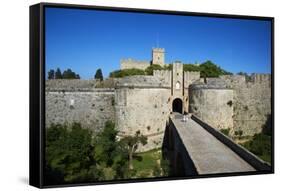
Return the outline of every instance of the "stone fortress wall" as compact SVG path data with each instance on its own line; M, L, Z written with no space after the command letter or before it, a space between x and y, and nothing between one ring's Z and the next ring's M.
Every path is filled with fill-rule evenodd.
M141 146L138 151L143 151L150 150L156 148L161 148L163 139L167 120L170 113L170 104L169 100L170 94L170 82L163 80L162 75L168 74L169 77L170 71L163 72L161 71L154 71L156 75L152 76L143 76L125 77L119 81L116 87L115 97L116 103L115 108L116 114L115 112L116 125L119 132L120 137L128 135L134 135L138 131L139 131L148 138L148 143L143 147Z
M120 64L120 68L121 70L128 69L132 69L132 68L144 70L152 64L156 64L162 66L162 68L165 64L165 49L163 48L153 48L152 51L152 60L150 61L142 61L129 58L127 59L121 59Z
M228 86L234 90L233 101L233 110L234 114L233 119L234 126L233 130L236 131L242 130L244 135L249 135L251 136L257 133L261 132L264 125L269 122L271 113L271 74L254 74L246 82L245 76L237 75L229 75L221 76L222 80L223 78L228 85Z
M46 127L48 128L52 123L56 124L57 123L63 124L65 123L70 124L74 122L78 122L84 127L92 129L94 131L98 131L105 126L104 125L107 120L115 121L115 113L114 102L115 96L114 89L104 88L94 88L95 80L46 80L46 91L45 95L46 99L45 103L46 108L45 111L46 119Z
M201 80L196 83L189 86L189 98L190 96L189 105L189 112L195 115L201 119L201 120L218 129L233 129L233 90L227 87L225 83L221 79L207 78L205 83Z
M171 87L172 73L170 70L154 70L153 72L153 76L158 79L160 79L158 80L162 83L160 84L165 84L167 86Z
M256 133L260 133L266 123L268 123L271 113L271 74L254 74L247 82L245 76L239 75L225 75L218 78L207 78L205 84L202 79L189 86L189 105L189 111L197 116L210 125L218 129L230 129L230 134L234 135L236 132L241 131L243 132L242 136L252 136Z
M189 86L195 82L196 81L200 79L200 72L186 71L183 72L184 81L183 79L184 83L184 95L185 95L183 99L184 103L184 110L185 112L189 112L190 99Z
M146 61L141 61L132 59L128 58L130 59L122 59L120 62L120 68L121 70L125 69L129 69L134 68L144 70L148 67L150 66L150 62Z
M246 81L245 76L233 75L226 75L219 78L212 78L202 79L199 72L184 72L181 63L173 63L178 67L173 67L173 71L167 70L154 70L152 76L134 76L112 79L109 88L98 88L98 82L94 80L46 80L46 126L48 127L52 123L68 123L77 122L81 123L83 127L87 127L97 131L104 127L105 122L109 120L113 121L116 125L119 132L119 136L134 135L138 130L144 135L148 136L148 144L138 150L143 151L161 147L163 139L165 127L170 113L174 111L174 103L175 99L181 100L182 104L182 112L187 112L192 113L205 122L218 129L224 129L229 128L233 135L235 131L242 130L244 135L252 135L261 131L262 128L271 113L271 75L265 75L259 74L253 75L249 81ZM136 62L130 59L121 63L121 69L130 68L134 68L145 69L151 62ZM159 52L155 52L156 58L164 61L163 51Z
M143 151L161 147L163 139L167 120L170 113L170 109L168 100L170 95L170 90L163 88L137 88L133 89L127 88L121 88L116 94L116 96L124 96L122 99L126 100L121 103L117 103L116 108L116 122L117 128L120 132L120 136L130 135L134 135L138 131L139 131L148 138L148 144L138 150Z

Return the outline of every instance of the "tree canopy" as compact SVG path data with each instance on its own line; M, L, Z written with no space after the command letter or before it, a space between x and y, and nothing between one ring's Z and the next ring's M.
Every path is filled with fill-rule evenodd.
M203 77L218 77L221 75L233 74L231 73L226 71L215 64L211 61L207 61L200 64L183 64L183 70L186 71L195 71L200 72L200 76ZM121 78L121 77L137 75L153 75L153 71L156 70L172 70L173 65L172 64L168 64L164 66L161 66L156 64L152 64L144 70L132 68L132 69L117 70L110 73L110 77Z
M68 69L64 71L62 77L64 79L80 79L80 76L74 72L70 69Z
M100 79L98 80L103 81L103 76L102 71L99 67L99 69L97 69L95 74L94 79Z
M60 68L57 68L56 72L52 69L49 70L48 75L48 79L80 79L80 78L79 74L77 74L70 69L65 70L62 74Z
M145 74L148 75L153 75L153 71L156 70L163 70L164 68L159 65L155 64L153 64L151 65L145 69Z
M55 79L62 79L62 74L60 69L58 67L55 73Z
M141 135L140 131L137 131L134 136L127 136L123 138L122 138L120 142L122 147L126 150L126 153L128 153L129 163L129 169L132 170L133 168L132 159L133 161L133 156L137 149L139 144L146 145L147 143L147 137Z
M200 76L203 77L219 77L221 75L231 74L231 73L226 71L222 69L218 66L212 62L211 61L207 61L199 65Z
M79 123L74 123L68 127L65 125L55 124L57 125L52 124L46 131L46 161L47 171L49 176L46 178L48 183L58 183L57 181L53 182L50 182L51 179L59 180L65 182L73 182L94 181L98 179L98 175L96 169L96 162L93 155L92 151L93 147L92 142L92 133L89 129L85 129L81 127ZM61 175L63 175L63 179L61 180Z
M48 73L48 79L55 79L55 72L52 68Z
M145 71L140 69L132 68L133 69L129 69L117 70L110 73L110 77L117 78L121 78L127 76L141 75L145 75Z
M94 135L90 129L84 128L78 123L74 123L70 125L54 124L47 128L46 133L46 163L45 167L46 173L45 181L49 184L72 183L76 183L106 180L130 178L134 175L134 170L129 168L132 167L132 158L139 145L137 144L146 144L146 137L137 132L134 136L126 136L119 140L117 138L117 131L114 123L107 121L103 129L98 133Z
M183 66L183 70L186 71L195 71L200 72L200 76L204 78L205 77L218 77L221 75L233 74L222 69L211 61L207 60L209 61L204 62L201 64L184 64Z

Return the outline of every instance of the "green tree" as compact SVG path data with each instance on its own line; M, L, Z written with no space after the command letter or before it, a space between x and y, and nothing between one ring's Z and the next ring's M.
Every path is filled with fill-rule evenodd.
M171 64L167 64L165 65L164 65L163 69L166 70L172 70L173 65Z
M141 75L145 75L145 71L140 69L133 68L131 69L117 70L110 73L110 77L115 78L120 78L128 76Z
M55 79L55 72L52 68L48 73L48 79Z
M127 153L116 138L117 134L114 123L107 121L104 128L94 138L92 131L86 128L82 128L80 124L74 123L68 126L59 124L52 124L46 131L46 174L48 177L44 178L49 184L66 183L77 183L101 180L108 180L126 178L132 177L133 173L128 170L128 157Z
M115 129L115 125L111 121L107 121L103 130L99 133L98 134L95 141L96 141L96 146L94 150L96 160L100 163L105 163L107 167L113 164L114 156L112 155L116 154L115 152L118 146L116 139L117 134L117 130Z
M143 135L141 135L140 131L137 131L134 136L127 136L121 139L120 142L120 143L122 146L126 151L128 155L129 165L129 169L132 170L133 168L133 157L135 153L138 148L139 144L146 145L147 143L147 137L146 137Z
M70 69L68 69L64 71L62 75L62 78L65 79L80 79L80 76L74 72Z
M200 64L199 69L200 67L200 73L201 77L205 78L208 77L219 77L221 75L232 74L222 69L218 66L212 62L208 60L209 61L203 62L205 63Z
M183 70L186 71L200 71L200 69L199 65L191 64L184 64L183 66Z
M77 123L74 123L70 126L55 124L57 125L52 124L46 131L46 164L50 176L55 173L63 175L64 182L72 182L70 183L80 182L95 181L99 179L100 173L96 167L96 162L93 155L92 133L91 130L81 127L81 125ZM52 180L52 178L47 178L48 180Z
M103 76L102 71L99 67L99 69L97 69L94 77L96 79L100 79L98 80L103 81Z
M96 136L95 143L96 146L94 150L94 155L97 162L97 164L98 168L102 171L101 175L100 180L109 180L121 178L125 178L128 168L126 167L127 161L127 156L123 149L124 148L121 148L119 143L116 139L118 131L117 131L114 123L110 121L107 121L103 130Z
M58 67L55 73L55 79L62 79L62 76L61 71Z
M252 140L248 141L244 143L243 142L243 146L253 153L261 158L266 161L270 163L271 163L271 136L263 133L258 133L260 134L255 134Z

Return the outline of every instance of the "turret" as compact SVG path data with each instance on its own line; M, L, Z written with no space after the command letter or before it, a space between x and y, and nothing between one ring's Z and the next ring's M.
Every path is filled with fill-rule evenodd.
M165 62L165 49L163 48L153 48L152 51L152 64L157 64L161 66L164 66Z

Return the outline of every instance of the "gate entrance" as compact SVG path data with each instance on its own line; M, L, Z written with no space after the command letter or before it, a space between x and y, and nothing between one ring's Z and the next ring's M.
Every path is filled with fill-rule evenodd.
M183 109L182 104L183 106L182 101L182 100L178 98L176 98L173 102L172 106L173 105L172 111L173 109L173 112L177 112L182 114Z

